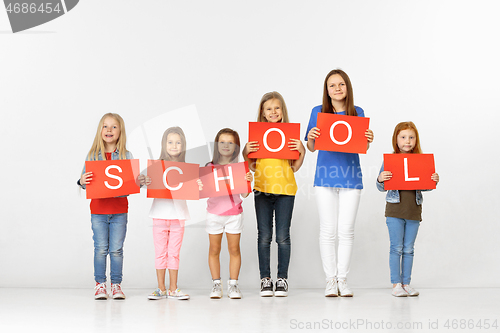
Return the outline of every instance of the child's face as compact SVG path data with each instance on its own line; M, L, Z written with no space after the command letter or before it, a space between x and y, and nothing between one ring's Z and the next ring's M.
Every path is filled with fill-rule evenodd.
M228 157L232 157L236 147L235 141L233 135L229 134L222 134L219 136L218 145L217 143L219 153L221 156Z
M121 132L119 123L118 122L115 118L111 117L106 117L104 120L102 129L101 134L103 141L108 144L116 144L119 138Z
M414 148L416 144L416 134L414 130L410 129L406 129L399 132L397 136L397 143L399 150L400 148L401 153L411 153Z
M282 112L281 103L278 99L270 99L263 104L263 108L262 113L264 117L268 122L273 123L281 122L283 114Z
M343 78L338 74L333 74L335 75L330 76L327 81L327 88L329 96L332 100L333 101L342 101L346 98L347 94L347 87L345 82Z
M178 157L181 153L183 151L184 147L182 147L182 143L180 135L176 133L171 133L167 135L166 149L168 154L173 157Z

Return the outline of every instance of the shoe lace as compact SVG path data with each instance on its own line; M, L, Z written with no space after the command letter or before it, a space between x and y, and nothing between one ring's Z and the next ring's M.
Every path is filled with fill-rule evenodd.
M402 288L408 293L411 293L415 291L410 285L407 285Z
M263 288L270 287L271 287L271 279L265 278L261 280L262 286Z
M113 294L117 293L121 293L122 292L121 289L121 285L119 284L113 284L112 286L112 290Z
M286 289L287 284L286 280L282 278L278 278L277 283L276 281L277 287L281 287Z
M100 283L96 285L94 289L97 291L101 291L101 290L105 292L106 291L106 287L105 283Z
M228 290L229 288L228 293L238 293L239 291L238 287L239 286L235 285L230 284Z
M342 289L347 289L347 285L346 280L338 280L338 286L339 290Z
M213 285L212 292L217 292L221 290L221 283L214 283Z
M331 279L333 280L329 280L327 283L327 289L333 289L334 285L336 281L337 280Z

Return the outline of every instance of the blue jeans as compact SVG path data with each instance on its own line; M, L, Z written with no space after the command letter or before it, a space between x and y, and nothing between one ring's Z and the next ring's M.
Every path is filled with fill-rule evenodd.
M401 283L405 285L410 284L414 253L414 245L418 231L418 229L421 221L400 219L401 218L386 217L386 223L388 228L390 239L390 254L389 259L391 282L394 284Z
M94 247L94 271L95 281L99 283L106 283L106 265L107 255L110 254L110 268L111 282L118 285L122 280L123 254L123 245L125 238L127 226L127 212L120 214L91 214L91 221L93 233Z
M261 278L271 277L270 266L270 256L271 244L273 233L273 215L275 216L276 240L278 247L278 269L277 278L288 278L288 269L290 258L291 248L290 233L291 221L295 196L272 194L256 191L254 191L255 204L258 232L258 252L260 276Z

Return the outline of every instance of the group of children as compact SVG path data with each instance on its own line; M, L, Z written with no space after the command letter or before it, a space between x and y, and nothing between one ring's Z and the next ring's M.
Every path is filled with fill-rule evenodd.
M253 140L245 145L242 154L251 171L245 175L245 181L254 183L254 196L258 235L257 245L261 285L260 293L262 297L288 295L288 271L291 250L290 229L297 185L293 174L301 168L305 155L305 149L299 137L288 141L288 148L299 152L299 158L294 160L274 159L251 159L248 155L259 150L259 142ZM319 216L321 258L326 278L325 297L352 297L353 293L345 281L349 271L354 235L354 226L363 184L358 154L320 150L318 155L314 184ZM123 258L123 246L127 225L128 202L126 197L92 199L90 204L94 246L95 299L107 299L106 278L106 262L108 254L110 258L111 298L124 300L125 296L121 289ZM390 239L390 273L394 296L417 296L418 292L410 286L414 244L421 218L422 191L391 190L387 192L386 218ZM185 221L190 218L185 200L153 199L149 216L153 221L153 235L155 251L155 264L158 286L147 298L154 300L164 298L189 299L189 295L181 291L177 285L179 254L183 238ZM241 263L240 238L243 227L242 197L249 196L245 194L209 198L207 202L206 230L209 235L209 250L208 261L213 283L210 298L221 298L223 294L219 259L223 234L226 233L230 261L227 294L229 298L242 298L238 280ZM312 110L305 139L309 151L315 152L315 140L322 134L316 124L319 112L364 117L364 110L354 105L351 81L346 73L339 69L329 72L324 81L323 103ZM107 113L100 120L95 138L86 160L113 160L134 158L126 149L126 137L123 119L117 114ZM240 151L240 138L236 131L225 127L216 134L212 161L207 166L225 165L238 162ZM288 113L284 98L276 92L264 94L259 104L257 122L289 123ZM186 138L180 127L169 127L162 137L160 160L185 162ZM421 153L418 132L412 121L397 124L392 137L394 153ZM277 280L273 283L271 276L270 253L274 225L278 250ZM390 180L393 174L382 167L377 182L377 189L384 191L384 181ZM83 188L92 181L92 174L84 169L77 183ZM149 176L139 175L138 181L143 186L151 185ZM373 133L369 128L365 133L368 147L373 140ZM437 183L440 177L435 172L430 178ZM169 273L169 286L166 286L166 269ZM330 174L330 168L343 171ZM198 180L199 190L203 188L202 182Z

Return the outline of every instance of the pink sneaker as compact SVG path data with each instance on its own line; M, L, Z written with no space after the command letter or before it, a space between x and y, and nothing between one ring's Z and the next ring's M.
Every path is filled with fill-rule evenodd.
M109 297L108 296L106 289L106 283L100 283L96 282L95 291L95 299L98 300L105 300Z
M111 294L113 299L124 299L126 298L124 294L121 289L121 285L119 284L111 284Z

